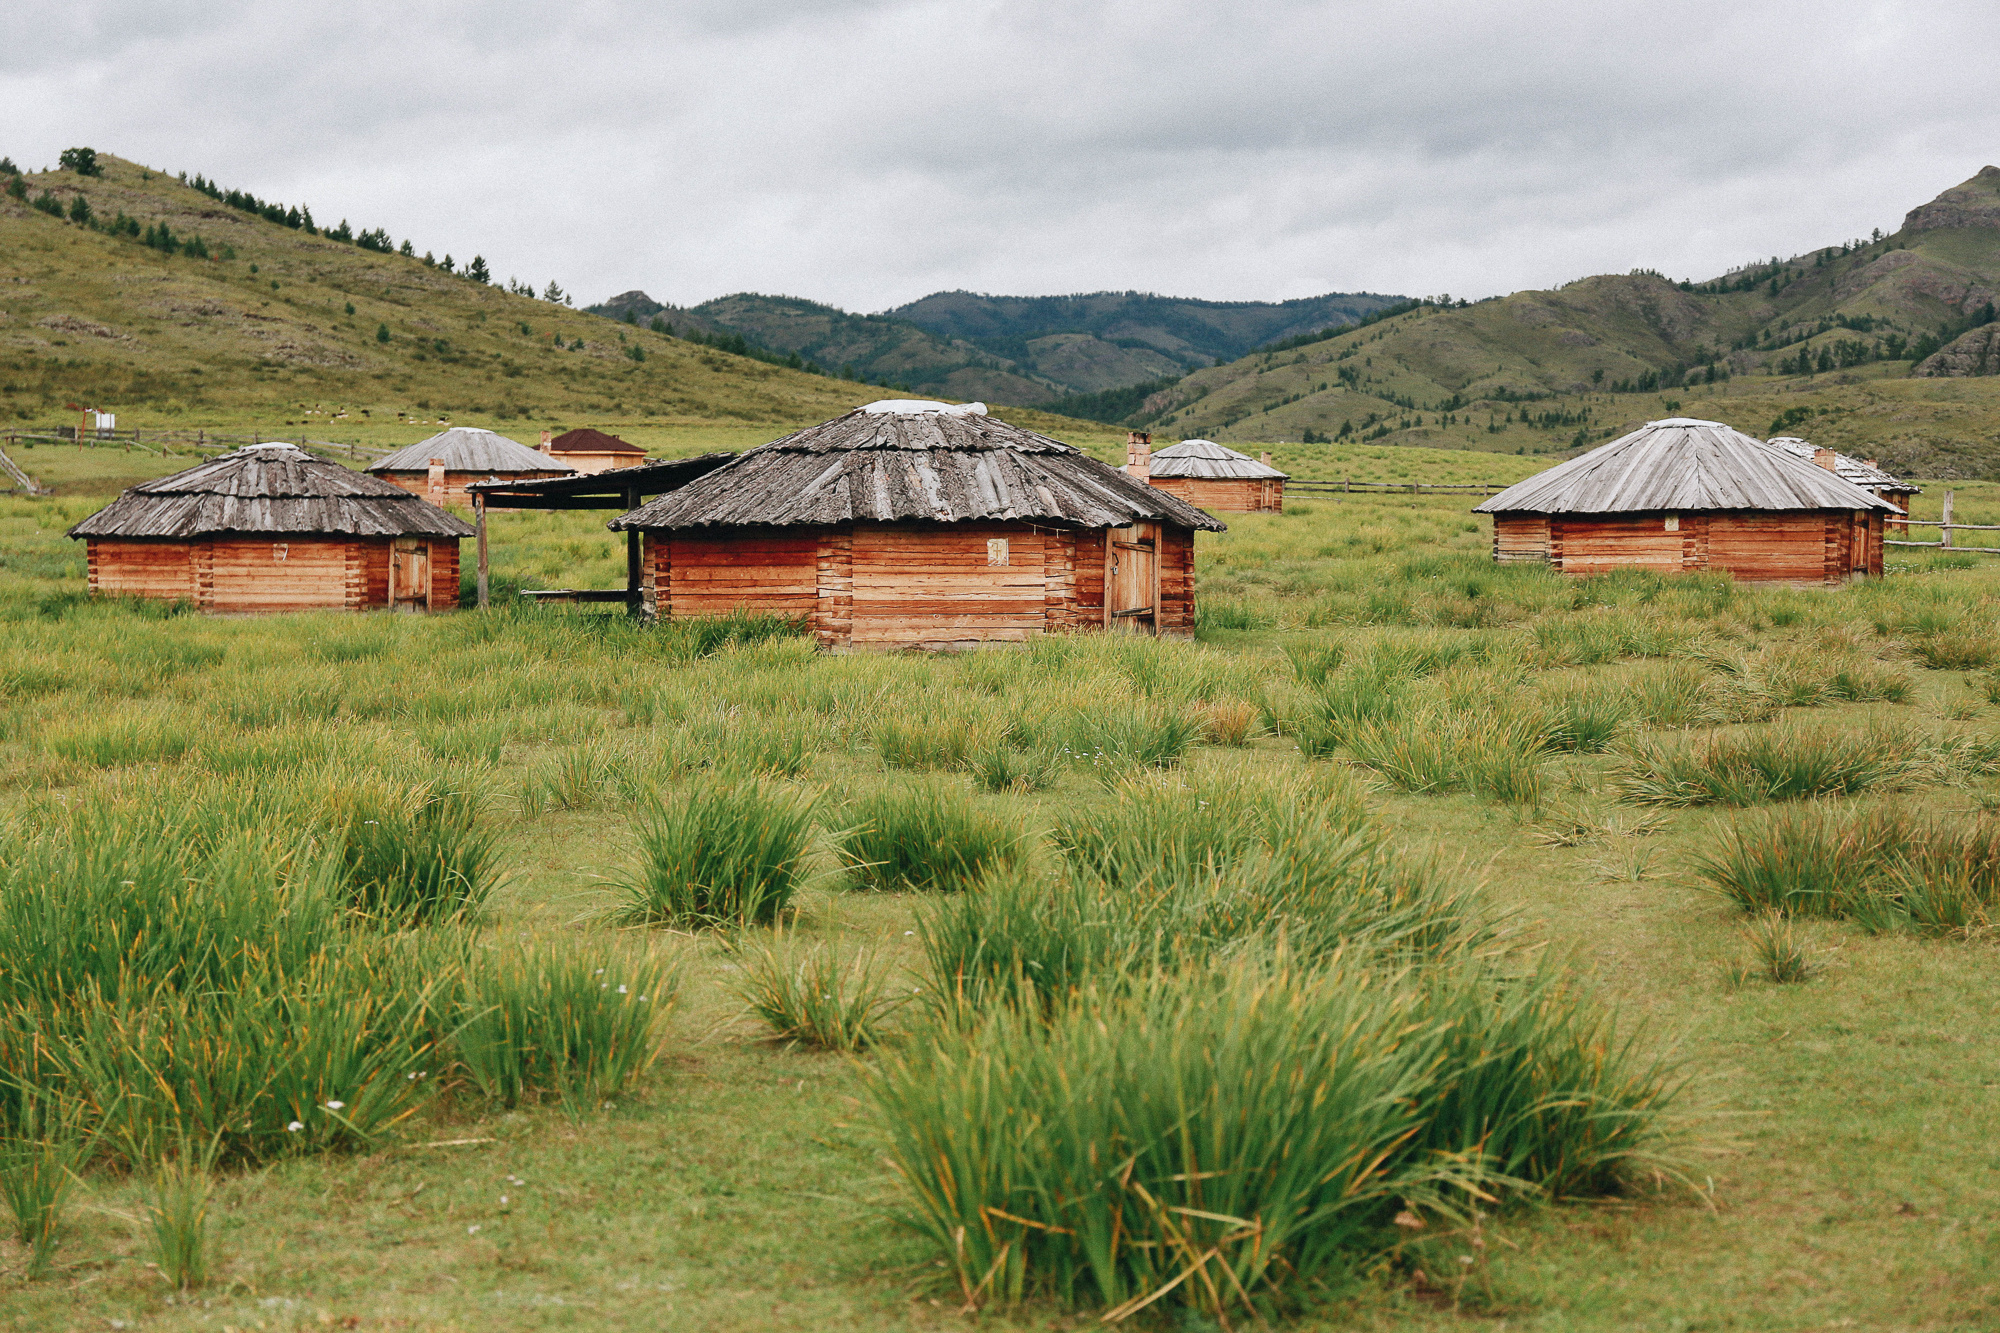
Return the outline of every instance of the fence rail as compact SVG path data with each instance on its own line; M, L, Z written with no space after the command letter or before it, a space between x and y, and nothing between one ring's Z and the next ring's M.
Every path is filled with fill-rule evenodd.
M1344 478L1338 481L1296 480L1286 481L1286 491L1323 494L1379 491L1383 492L1424 493L1461 493L1494 494L1504 489L1504 485L1488 483L1468 484L1445 484L1360 481Z

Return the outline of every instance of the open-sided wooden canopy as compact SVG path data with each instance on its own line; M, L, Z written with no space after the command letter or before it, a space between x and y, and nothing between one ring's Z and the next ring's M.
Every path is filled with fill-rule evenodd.
M673 491L731 461L736 455L722 451L684 459L655 462L603 472L528 481L493 481L470 484L467 489L474 499L477 539L478 605L488 605L486 509L490 508L556 510L614 509L622 513L640 507L648 498ZM641 608L640 538L636 532L627 534L628 587L622 590L548 590L527 594L547 599L589 602L624 602L635 615Z

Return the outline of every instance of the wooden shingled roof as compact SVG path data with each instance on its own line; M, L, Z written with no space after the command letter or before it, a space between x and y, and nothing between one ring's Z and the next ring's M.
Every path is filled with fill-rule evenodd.
M1636 431L1507 488L1475 508L1473 512L1605 514L1627 512L1687 512L1721 510L1901 510L1823 468L1778 451L1722 423L1688 418L1652 421Z
M1162 478L1189 478L1209 480L1286 480L1288 475L1254 458L1211 441L1199 439L1190 439L1152 453L1150 457L1150 476Z
M734 461L612 521L612 529L676 529L713 526L824 525L863 522L1014 520L1077 528L1105 528L1152 520L1214 532L1226 526L1203 511L1058 440L985 415L983 407L949 408L942 404L897 402L871 405L741 454Z
M369 465L370 473L401 472L426 472L434 459L439 459L447 471L500 475L528 472L573 472L573 466L490 430L456 426L390 454Z
M290 443L266 443L237 449L177 474L132 486L111 504L70 528L69 537L136 538L183 540L211 535L246 534L467 537L475 534L471 525L388 481L316 458Z
M1831 450L1835 474L1867 490L1912 495L1921 493L1922 488L1886 472L1872 462L1855 458ZM1815 460L1818 448L1802 438L1790 436L1776 436L1765 441L1766 447L1779 450L1808 461Z

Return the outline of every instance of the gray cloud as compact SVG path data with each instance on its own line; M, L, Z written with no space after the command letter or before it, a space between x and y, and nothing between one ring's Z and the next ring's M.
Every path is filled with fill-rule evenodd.
M73 142L221 180L461 256L481 251L499 273L560 282L593 299L634 285L683 303L734 290L782 291L875 310L945 286L1023 293L1133 287L1220 298L1281 298L1337 289L1484 295L1643 265L1687 277L1896 225L1904 211L2000 155L2000 114L1985 77L2000 51L1988 4L1673 0L1652 4L1272 1L1253 7L1174 0L830 0L543 4L305 0L284 6L31 0L0 15L0 151L37 166Z

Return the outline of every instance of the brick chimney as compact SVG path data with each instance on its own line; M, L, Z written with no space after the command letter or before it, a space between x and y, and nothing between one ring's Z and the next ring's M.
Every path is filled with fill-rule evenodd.
M1128 456L1125 470L1132 476L1143 481L1150 480L1150 471L1151 437L1149 432L1132 431L1128 433Z
M1863 460L1865 466L1872 468L1879 468L1878 460L1873 458Z
M1831 472L1836 470L1836 452L1826 448L1815 448L1813 460L1816 465Z
M552 454L552 431L545 428L541 431L539 447L539 451L545 454Z
M432 504L442 505L445 497L445 464L443 458L431 458L429 462L427 482L428 498Z
M1272 466L1272 455L1268 450L1260 452L1260 460L1263 465L1268 466Z

